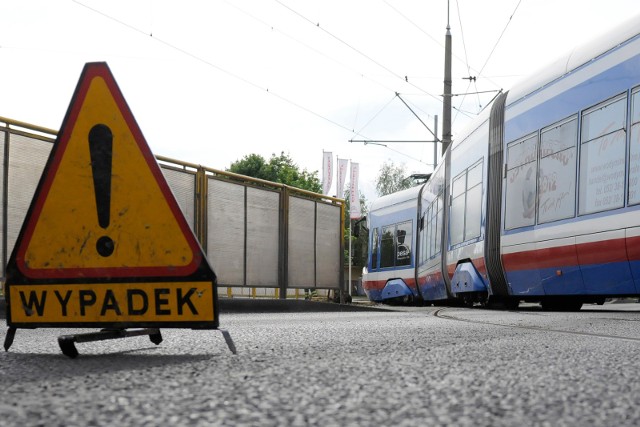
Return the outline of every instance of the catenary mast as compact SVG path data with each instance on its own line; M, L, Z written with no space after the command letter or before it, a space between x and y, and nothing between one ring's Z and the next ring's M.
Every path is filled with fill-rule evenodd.
M451 45L452 41L449 22L449 3L448 1L447 10L447 23L445 41L445 59L444 72L443 117L442 142L442 154L444 154L451 143L452 138L451 131L451 107L452 89L451 66L452 49Z

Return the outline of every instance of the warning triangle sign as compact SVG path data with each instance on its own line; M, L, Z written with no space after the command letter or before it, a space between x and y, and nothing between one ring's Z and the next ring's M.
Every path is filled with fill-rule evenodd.
M44 172L23 228L23 234L17 245L15 261L21 273L30 278L164 277L189 276L205 262L202 250L185 220L153 156L106 63L90 63L85 66L68 111Z
M10 328L4 347L10 346L16 327L58 326L107 327L119 330L132 327L175 327L218 328L216 278L201 247L187 223L160 169L106 63L88 63L84 68L62 125L42 175L6 269L7 324Z
M7 323L10 327L67 326L127 328L141 326L218 328L216 277L190 228L106 63L90 63L85 66L44 170L7 266L6 294L7 306Z

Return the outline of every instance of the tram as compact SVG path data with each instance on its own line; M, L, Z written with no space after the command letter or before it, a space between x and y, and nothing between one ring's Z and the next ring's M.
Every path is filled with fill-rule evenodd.
M636 17L603 37L568 54L495 99L493 103L444 153L442 161L425 184L377 199L371 206L369 217L369 255L363 274L363 287L369 299L376 302L415 301L430 303L457 301L468 305L497 303L512 309L522 301L539 302L547 310L579 310L584 303L603 303L607 297L640 296L640 17Z

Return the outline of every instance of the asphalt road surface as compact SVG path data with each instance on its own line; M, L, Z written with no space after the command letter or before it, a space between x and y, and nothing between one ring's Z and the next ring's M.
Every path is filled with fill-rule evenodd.
M12 349L0 355L0 426L168 426L193 425L214 426L402 426L447 425L464 426L630 426L640 424L640 303L585 307L579 313L547 313L534 306L515 312L454 308L426 307L378 311L221 314L221 327L228 329L239 351L232 355L219 331L161 330L165 341L156 347L146 336L76 345L81 355L73 360L61 354L56 337L84 330L54 329L18 330ZM4 341L4 321L0 338Z

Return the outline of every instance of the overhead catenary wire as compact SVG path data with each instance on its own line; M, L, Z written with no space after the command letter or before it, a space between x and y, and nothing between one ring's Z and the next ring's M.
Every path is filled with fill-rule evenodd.
M314 25L333 38L353 50L378 66L384 69L396 77L403 78L380 63L327 30L326 29L305 16L279 0L274 1L284 7L308 23ZM227 4L232 7L264 25L281 34L324 57L352 71L351 68L307 44L302 42L296 38L287 34L277 29L263 20L231 3L226 0L222 0ZM390 103L393 98L384 106L358 131L352 130L355 134L359 135L362 130L378 117L378 116ZM431 130L409 106L396 91L395 96L399 97L401 100L420 122L433 134ZM357 73L387 90L391 90L384 85L369 77L363 73ZM411 85L420 90L422 94L428 95L441 102L443 101L428 92L411 83ZM410 83L405 75L404 79L406 83ZM435 135L434 138L439 139Z
M260 18L233 4L226 0L223 0L225 3L260 23L277 32L310 50L334 62L351 71L356 72L363 77L373 82L387 90L391 89L365 74L358 72L341 62L288 34L276 28ZM383 110L385 110L395 97L398 97L424 126L433 134L431 130L395 91L395 96L388 102L357 131L353 130L354 134L362 136L361 133L370 123L376 119ZM396 73L386 67L352 46L322 27L318 23L314 25L322 30L326 33L351 49L355 51L378 66L393 74L394 76L399 77ZM284 7L310 24L314 24L314 22L282 2L278 0L274 0L279 4ZM425 94L431 96L440 101L442 100L423 90L414 84L411 85L421 91L421 94ZM417 161L425 163L408 155L401 153L396 150L391 150L397 153ZM406 78L404 82L408 82ZM350 142L355 142L351 139Z
M465 38L464 33L464 27L462 23L462 17L460 11L459 2L456 0L456 4L458 15L458 20L460 27L460 34L462 42L464 56L464 60L467 71L469 78L470 81L471 79L471 68L469 63L467 50Z
M390 147L382 143L368 142L366 142L365 145L376 145L381 146L395 153L408 158L414 161L418 162L427 166L433 166L433 164L431 163L427 163L422 160L401 152Z
M393 76L410 85L427 95L441 102L443 101L438 97L409 81L399 74L360 50L321 26L319 22L315 22L296 10L286 4L280 0L273 0L277 3L305 21L319 29L335 40L352 50L366 59L384 70Z
M362 130L355 132L353 128L342 124L311 109L287 97L280 94L267 86L260 85L249 79L239 74L229 70L182 47L163 39L153 35L152 32L148 32L93 7L83 3L79 0L73 0L73 2L99 15L146 37L150 37L156 42L206 65L220 72L253 88L267 93L292 106L308 113L330 123L335 126L355 134L364 138L369 138L362 134ZM428 164L414 157L396 150L385 147L400 155L421 163ZM411 85L420 91L440 101L437 97L413 84ZM387 69L387 71L392 73L395 77L405 79L391 70ZM370 57L366 57L370 60L386 69L383 65L378 63ZM347 44L351 48L363 55L360 51ZM276 0L276 2L286 7L282 2Z
M400 151L392 149L385 144L390 143L398 143L419 142L417 141L399 140L395 140L377 141L366 137L363 139L350 139L349 142L352 143L364 143L364 145L374 145L383 147L397 154L410 159L426 165L430 166L432 165L421 160ZM369 121L362 126L358 132L354 131L354 135L362 136L361 132L381 113L390 105L397 96L397 93L387 102L384 105ZM427 140L422 142L428 142Z
M399 93L396 93L396 95L402 102L411 112L420 122L428 131L432 134L436 141L438 141L438 137L437 136L422 120L415 112L404 100L400 95Z
M510 16L501 33L480 70L477 74L482 77L482 74L487 65L510 24L522 1L523 0L519 0L514 10ZM462 105L466 97L468 91L472 84L472 83L476 84L476 78L469 77L469 83L461 101L460 106ZM461 15L460 13L458 0L456 3L458 10L458 16L461 30L461 34L463 34ZM454 108L456 111L456 115L454 118L454 122L459 113L466 114L459 108ZM463 37L463 44L466 57L466 46L464 42L464 35ZM476 92L474 92L478 94L478 103L479 101L479 92L476 85ZM478 114L484 109L481 104L479 106L480 110ZM494 97L486 105L490 105L492 101L496 98ZM503 92L501 88L498 92L499 93ZM470 69L469 65L467 69Z
M468 73L470 76L472 71L482 76L483 80L489 82L499 88L494 91L501 92L502 90L501 86L492 80L495 77L505 77L503 76L490 76L482 75L482 73L501 38L520 5L520 0L514 11L511 15L507 24L487 60L481 69L477 70L469 64L466 45L466 42L459 4L456 0L461 35L464 53L464 60L453 51L453 57L464 63ZM444 44L430 34L405 14L386 0L382 0L386 5L405 20L425 35L444 50ZM479 114L462 110L461 107L464 102L464 97L458 107L452 105L452 109L456 111L456 119L458 114L462 114L468 117ZM470 83L473 81L476 90L473 94L480 94L485 92L477 90L477 80L470 78ZM478 98L480 112L496 98L492 98L485 106L481 106L479 95ZM469 84L465 93L467 93L470 86Z
M138 28L81 2L78 0L72 0L77 4L89 10L115 22L143 35L151 38L155 41L165 46L206 65L217 70L222 73L254 88L267 93L279 99L284 102L326 121L351 133L353 129L335 121L276 92L258 84L238 74L228 70L214 63L183 48L157 37Z
M434 115L427 112L419 106L411 102L409 98L406 98L405 101L409 104L410 104L413 109L421 112L427 116L428 118L432 118ZM401 94L406 97L413 96L421 96L421 94L403 93Z
M386 0L384 0L384 3L405 20L425 35L430 39L442 49L444 50L445 47L444 44L426 31L419 25L412 20ZM459 56L454 52L452 52L452 57L467 65L468 61L464 59ZM485 79L496 86L500 85L491 80L491 78L483 75L484 79ZM476 73L480 72L469 65L469 69ZM441 77L435 77L440 79Z
M373 120L378 117L378 115L382 113L389 105L394 100L396 96L395 95L386 103L385 103L383 107L374 115L370 118L370 120L365 123L357 132L354 129L353 133L357 135L359 135L361 131L368 126Z
M395 12L417 29L425 35L441 48L443 49L445 48L444 44L426 31L420 26L391 4L386 0L384 0L384 3ZM454 54L452 55L457 58L457 59L463 61L461 58ZM440 78L442 77L437 77Z
M331 32L322 27L319 22L314 21L308 18L304 15L291 7L280 0L274 0L274 1L311 25L315 26L334 39L357 53L394 76L400 79L414 87L423 93L433 98L439 102L443 102L442 99L419 87L412 82L409 82L406 76L404 77L400 75L356 48ZM433 134L431 130L409 106L401 97L401 100L420 122ZM430 165L409 155L402 154L414 160L424 164ZM380 110L372 119L368 121L362 129L368 125L383 110ZM438 140L437 136L434 134L434 139ZM397 150L391 150L393 151L400 154ZM386 145L378 144L388 148ZM397 91L395 95L399 97ZM382 109L386 108L387 104Z
M466 44L464 33L464 27L462 23L462 15L460 11L459 1L456 0L456 6L458 14L458 19L460 27L460 32L464 54L467 71L468 75L469 83L476 82L476 77L472 76L471 72L471 68L469 63ZM466 96L466 93L461 101L460 106L463 103ZM480 104L480 99L479 94L477 94L478 104ZM476 92L477 90L477 84L476 86Z
M367 74L354 69L344 63L304 42L297 38L271 24L233 3L227 0L223 0L225 4L233 8L270 29L311 51L320 56L366 79L388 91L393 92L393 90L387 86L371 77Z
M404 19L428 37L435 43L443 49L444 49L444 45L438 40L426 31L394 6L390 4L387 0L383 0L385 4ZM477 71L469 64L466 46L460 13L460 9L458 4L458 14L463 44L463 48L465 57L464 59L453 53L453 57L464 63L468 73L471 74L471 70ZM452 119L455 121L460 113L461 114L469 118L478 114L469 112L460 109L465 100L464 96L458 107L452 105L452 110L456 111L456 116ZM498 87L500 86L487 77L483 78ZM478 103L479 101L479 94L483 92L477 90L477 85L474 94L478 94ZM468 92L469 85L465 92ZM442 103L442 98L438 100ZM408 78L406 82L409 82Z
M516 13L519 7L523 0L519 0L514 10L508 19L506 24L488 56L485 62L478 73L481 75L486 67L497 47L505 33L511 22L513 17Z

